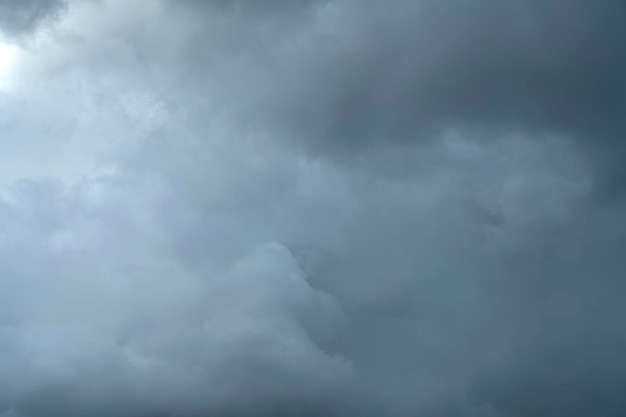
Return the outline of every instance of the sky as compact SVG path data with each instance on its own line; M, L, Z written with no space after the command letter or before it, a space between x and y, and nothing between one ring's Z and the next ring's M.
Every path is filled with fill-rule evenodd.
M620 417L626 415L626 256L626 2L617 0L0 0L0 417L416 417Z

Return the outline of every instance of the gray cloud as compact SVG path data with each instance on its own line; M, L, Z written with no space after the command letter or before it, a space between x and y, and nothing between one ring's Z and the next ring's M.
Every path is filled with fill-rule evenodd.
M622 140L626 90L625 72L626 60L623 49L626 12L622 1L608 1L601 5L588 1L482 1L473 2L449 1L388 2L384 5L349 1L302 3L293 6L299 13L284 14L279 7L260 10L246 4L235 3L248 13L229 14L237 31L220 33L232 47L215 67L221 83L237 83L226 88L226 100L232 98L242 110L243 122L266 129L269 123L275 134L304 143L315 151L351 153L377 144L427 142L452 128L473 129L484 137L497 137L512 131L538 136L549 134L571 138L591 156L599 170L601 186L620 187L610 179L621 172L621 162L613 157ZM202 72L216 51L204 42L193 48L194 61ZM222 65L226 67L223 80L220 73ZM233 71L242 75L232 78Z
M43 22L57 16L66 6L66 0L4 0L0 6L0 31L10 36L20 36L32 32Z
M111 0L73 4L45 38L25 48L17 63L22 81L2 97L3 166L0 192L0 417L109 415L134 416L387 416L506 417L623 415L626 335L622 329L626 234L623 201L598 199L599 184L621 184L618 170L623 92L620 2L553 1L411 2L301 1L132 2Z
M519 129L545 129L570 134L614 128L619 122L624 103L624 53L620 46L624 38L624 11L622 2L612 1L599 6L590 2L479 1L470 3L450 1L446 2L419 2L411 6L403 2L392 2L383 14L374 7L337 3L337 22L329 36L338 45L334 48L324 48L307 63L312 65L309 78L300 79L307 94L295 111L315 115L317 109L330 107L327 120L311 119L311 124L329 129L330 138L349 140L352 147L368 140L413 140L416 130L454 126L501 127Z

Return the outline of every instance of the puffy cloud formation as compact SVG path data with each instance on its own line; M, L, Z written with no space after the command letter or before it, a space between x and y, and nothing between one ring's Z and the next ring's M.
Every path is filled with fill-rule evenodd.
M0 27L20 46L10 70L16 75L0 91L0 417L145 416L432 416L455 417L622 416L626 411L626 334L624 316L626 225L622 163L626 91L625 12L623 1L455 0L270 0L105 0L97 1L6 1L0 5Z

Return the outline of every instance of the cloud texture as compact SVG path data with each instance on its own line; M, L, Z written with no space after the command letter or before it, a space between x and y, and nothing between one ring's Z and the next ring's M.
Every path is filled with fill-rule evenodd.
M3 32L9 35L22 35L35 30L37 26L55 16L64 8L66 4L65 0L4 0L0 6L0 27Z
M623 161L626 101L626 9L623 1L551 0L461 0L137 1L4 2L0 7L0 25L7 41L19 46L9 83L0 89L0 417L149 416L430 416L459 417L622 416L626 411L626 332L624 317L626 226Z

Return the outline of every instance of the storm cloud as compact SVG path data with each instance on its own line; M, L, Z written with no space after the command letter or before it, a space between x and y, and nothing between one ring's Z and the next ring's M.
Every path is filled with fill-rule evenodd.
M456 417L622 416L626 411L626 331L624 317L626 226L622 157L626 103L626 9L623 1L456 0L148 1L5 1L0 4L1 41L16 49L0 86L0 417L145 416L433 416Z

